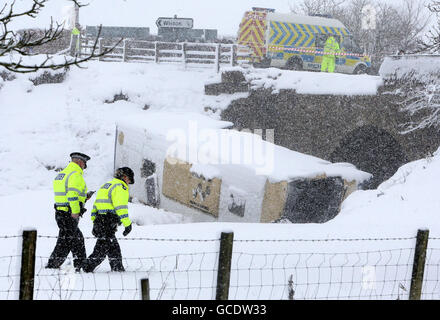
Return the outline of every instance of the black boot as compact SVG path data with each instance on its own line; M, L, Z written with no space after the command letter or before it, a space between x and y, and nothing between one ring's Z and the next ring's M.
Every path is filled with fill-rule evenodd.
M84 263L82 267L83 271L87 273L90 273L94 271L95 267L95 266L92 265L88 259L84 262Z
M125 269L122 264L117 266L112 266L111 269L112 272L125 272Z

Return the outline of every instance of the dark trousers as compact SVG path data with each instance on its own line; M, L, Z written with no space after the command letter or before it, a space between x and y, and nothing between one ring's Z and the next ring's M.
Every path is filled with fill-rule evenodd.
M112 271L125 271L122 262L122 256L120 247L115 235L119 221L119 219L115 220L109 213L105 215L98 215L94 222L93 230L93 234L98 238L92 254L88 258L84 271L89 272L93 272L94 269L102 263L104 259L108 256L110 265Z
M78 220L71 217L70 213L59 211L55 212L55 218L59 229L59 233L56 245L49 259L47 266L50 268L59 268L63 263L71 251L74 259L74 267L78 268L82 267L86 260L86 253L83 234L78 227Z

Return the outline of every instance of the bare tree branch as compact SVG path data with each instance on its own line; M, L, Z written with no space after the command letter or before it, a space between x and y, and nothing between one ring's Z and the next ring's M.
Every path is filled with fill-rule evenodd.
M437 26L432 27L426 35L424 39L419 39L418 42L419 47L417 52L440 53L440 1L434 1L427 6L430 11L437 16Z
M84 56L80 55L75 57L64 57L64 62L58 63L53 61L53 56L47 55L45 59L41 62L33 64L23 60L23 57L36 55L31 53L33 48L47 44L60 38L64 30L64 25L51 21L49 28L44 30L42 35L37 35L36 31L26 30L19 32L9 30L8 26L14 18L23 17L36 18L48 0L33 0L30 9L19 11L15 10L15 1L4 5L0 10L0 66L14 73L27 73L34 72L41 69L50 69L55 70L68 67L74 65L80 67L81 63L104 56L112 51L120 44L123 39L121 39L113 46L107 47L100 51L98 47L102 26L100 26L92 47L89 53ZM76 5L83 7L89 4L83 4L76 0L70 0Z
M313 0L304 0L299 4L294 5L290 4L289 6L291 11L298 14L315 15L319 14L326 15L337 16L343 8L343 5L346 4L347 0L319 0L321 1Z
M401 110L409 113L411 117L412 121L409 122L402 125L404 130L401 134L406 134L417 130L429 127L440 127L440 83L438 79L431 79L430 81L418 86L413 86L406 84L401 91L405 93L405 99L401 104Z
M89 5L91 3L83 4L79 1L77 0L69 0L71 1L80 8L83 7L85 7Z

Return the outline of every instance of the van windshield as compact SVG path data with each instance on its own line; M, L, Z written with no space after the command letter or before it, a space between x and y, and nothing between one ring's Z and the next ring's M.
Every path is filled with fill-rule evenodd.
M340 36L332 34L316 34L315 38L316 40L315 44L316 48L324 48L326 40L327 40L330 35L334 37L335 40L340 44L341 41Z

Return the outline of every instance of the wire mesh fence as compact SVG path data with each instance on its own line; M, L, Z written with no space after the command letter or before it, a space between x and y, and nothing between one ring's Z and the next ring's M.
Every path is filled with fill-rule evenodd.
M440 238L429 238L429 242L426 254L425 270L424 275L423 282L422 295L422 299L433 299L437 300L440 299Z
M21 256L2 256L0 259L0 299L5 300L16 299L18 298L19 290L20 273L16 271L16 267L19 263Z
M336 299L408 299L407 288L409 288L411 277L413 248L402 249L348 253L300 253L278 254L250 254L243 252L235 253L231 284L231 299L264 299L268 300L295 299L323 299L327 300Z
M218 253L201 252L190 254L180 254L143 258L125 258L123 261L126 272L117 272L103 271L99 269L92 273L76 273L71 263L67 262L68 266L60 271L44 268L44 263L48 261L48 257L37 256L37 270L35 280L34 299L59 299L63 300L68 299L106 300L111 299L137 300L141 299L141 279L149 279L151 299L157 300L162 299L167 300L184 299L212 299L215 291L216 272L213 263Z
M14 236L0 236L0 299L4 300L17 299L19 295L20 271L21 258L21 254L17 252L17 244L22 241L22 237L13 235Z
M416 246L416 236L407 238L359 239L308 239L264 240L258 239L234 240L229 283L229 300L292 300L385 299L409 299ZM123 252L144 252L146 256L140 257L129 255L122 259L126 272L110 272L108 262L104 261L93 273L75 272L71 257L58 269L45 269L48 258L48 252L55 243L57 237L44 235L37 238L37 252L35 258L35 272L33 286L34 299L54 300L109 299L137 300L142 298L141 279L149 279L149 295L152 300L211 300L216 298L220 239L170 239L148 238L120 238ZM0 237L0 299L18 299L20 290L21 246L22 236ZM430 238L427 250L421 299L440 299L440 238ZM155 256L147 254L152 246L162 247L164 254ZM94 239L85 237L86 243L93 243ZM191 252L180 252L184 247Z

